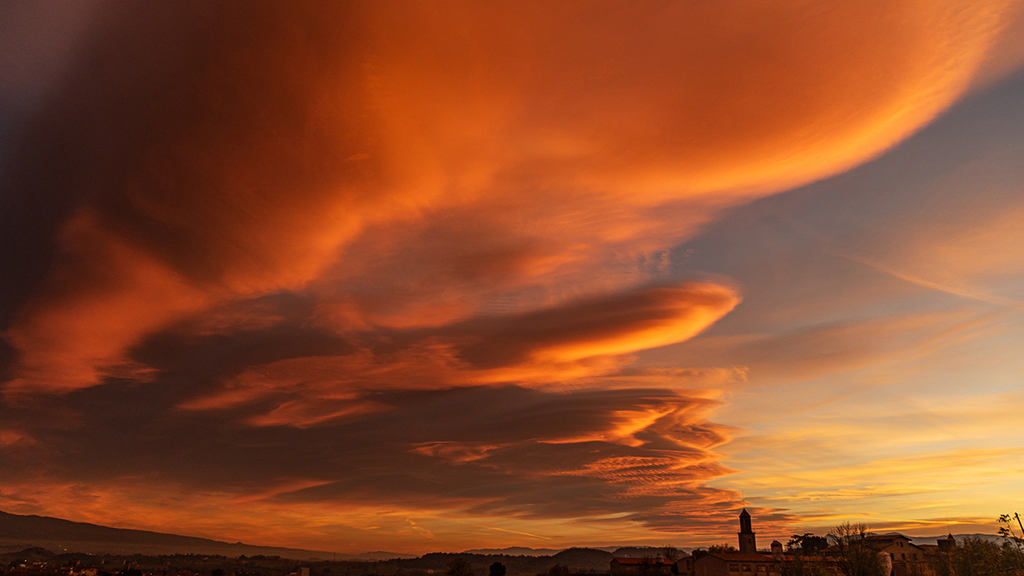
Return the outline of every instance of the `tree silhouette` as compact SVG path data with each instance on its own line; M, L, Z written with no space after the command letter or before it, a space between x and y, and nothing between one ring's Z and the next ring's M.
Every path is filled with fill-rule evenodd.
M445 572L445 576L474 576L472 566L470 562L464 558L460 557L455 557L449 564Z
M969 536L960 540L953 556L953 570L957 576L993 576L1004 573L1004 556L999 546L993 542L975 537Z
M1024 570L1024 525L1021 520L1019 514L1015 513L1012 516L1008 514L1002 514L998 519L998 523L1007 525L999 527L999 535L1007 539L1007 542L1005 547L1016 552L1015 556L1010 563L1015 565L1015 569L1020 570ZM1017 536L1013 528L1013 520L1017 520L1016 521L1021 530L1021 536Z
M829 531L827 539L833 548L838 567L845 576L890 576L885 573L885 568L878 552L868 545L867 538L870 534L867 527L863 524L852 524L845 522Z
M494 562L489 568L489 576L505 576L507 571L506 567L500 562Z
M662 574L663 569L663 565L660 558L656 559L645 555L641 560L637 567L637 576L656 576Z
M828 541L826 537L821 536L817 536L811 533L806 533L802 535L793 535L787 543L787 550L805 555L816 555L828 547Z
M557 563L551 567L548 572L549 576L569 576L570 572L569 566Z
M713 553L730 552L735 552L737 551L735 547L729 544L716 544L708 547L708 553L715 554Z

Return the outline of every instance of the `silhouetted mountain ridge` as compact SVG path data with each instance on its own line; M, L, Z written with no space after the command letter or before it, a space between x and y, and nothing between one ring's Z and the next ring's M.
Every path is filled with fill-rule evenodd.
M966 537L977 538L994 542L1000 544L1006 540L1002 537L997 535L974 533L972 534L953 534L954 538L959 541ZM948 538L948 533L940 536L914 536L904 535L911 540L913 544L920 545L936 544L938 540Z
M521 556L551 556L561 551L562 549L539 548L521 547L509 547L505 548L493 548L473 549L465 550L464 554L498 555Z
M315 558L330 559L335 556L332 552L248 545L238 542L234 544L205 538L177 535L141 530L116 528L43 516L12 514L0 511L0 551L15 551L30 547L39 547L58 552L77 552L123 554L135 553L148 554L165 554L186 553L222 555L232 557L243 555L280 556L284 558L303 559ZM355 559L360 555L338 555L339 559ZM407 557L412 555L389 554L386 558ZM371 561L383 558L366 558Z
M664 556L666 547L648 546L627 546L615 549L612 553L614 557L627 558L643 558L647 557L652 558L660 555ZM679 554L682 555L684 549L678 549Z

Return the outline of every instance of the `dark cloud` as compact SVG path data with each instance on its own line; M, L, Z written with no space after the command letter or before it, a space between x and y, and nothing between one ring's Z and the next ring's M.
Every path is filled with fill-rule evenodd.
M548 392L511 386L422 391L397 390L365 393L358 400L377 403L384 409L303 429L287 426L248 427L238 423L259 406L248 405L225 411L184 413L156 397L152 385L113 383L65 395L58 410L75 414L75 425L34 421L34 412L5 408L5 423L32 428L32 444L3 447L10 474L28 480L89 485L128 481L168 483L198 493L221 490L231 493L260 492L299 477L321 484L274 497L283 502L359 502L415 508L453 507L453 514L558 518L648 511L675 501L712 498L727 502L733 495L706 487L706 482L729 471L716 463L711 448L725 440L727 431L706 422L702 415L711 404L666 390L633 390Z

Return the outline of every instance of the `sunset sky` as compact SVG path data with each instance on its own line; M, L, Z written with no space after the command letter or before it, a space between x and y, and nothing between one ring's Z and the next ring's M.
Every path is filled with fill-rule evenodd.
M0 511L337 553L376 550L417 553L484 547L734 543L738 510L750 510L760 545L848 520L915 536L994 531L998 514L1024 510L1024 6L1019 0L586 2L11 1L0 8Z

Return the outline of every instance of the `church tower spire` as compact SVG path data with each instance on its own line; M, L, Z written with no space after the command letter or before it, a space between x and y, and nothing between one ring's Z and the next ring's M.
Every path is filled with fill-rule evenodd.
M739 541L739 551L742 553L756 553L756 548L755 533L753 532L752 527L750 514L744 508L740 514L740 532L738 533Z

